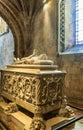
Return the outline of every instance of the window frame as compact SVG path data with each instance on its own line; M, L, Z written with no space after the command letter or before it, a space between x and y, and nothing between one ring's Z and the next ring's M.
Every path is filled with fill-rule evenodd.
M72 39L75 41L69 44L70 43L66 43L70 45L70 48L66 49L65 50L66 42L66 38L65 40L66 36L65 33L66 35L66 31L64 30L66 30L65 26L66 26L66 19L65 21L66 17L66 9L65 5L66 7L65 2L66 0L59 0L58 5L58 54L62 55L65 54L73 54L77 53L75 54L79 53L83 53L83 51L81 51L75 51L75 48L76 47L76 50L77 50L77 46L78 48L78 50L79 50L79 46L81 46L83 49L83 44L81 45L78 45L76 42L76 22L75 20L73 24L74 24L74 36L72 36ZM64 14L62 14L64 17L64 21L63 19L64 23L61 23L62 22L61 19L61 15L60 17L61 13L61 9L60 11L61 7L60 8L61 4L62 1L64 2L64 6L63 11ZM64 37L64 40L62 44L61 42L61 25L65 28L63 29L64 31L64 35L63 33ZM75 14L75 18L74 19L76 20L76 11ZM75 12L76 8L76 6L74 10ZM65 24L63 25L61 24ZM73 48L74 48L74 49L71 49ZM73 52L72 50L74 50ZM76 0L75 1L76 3ZM72 18L73 20L73 17ZM71 23L72 25L72 22Z

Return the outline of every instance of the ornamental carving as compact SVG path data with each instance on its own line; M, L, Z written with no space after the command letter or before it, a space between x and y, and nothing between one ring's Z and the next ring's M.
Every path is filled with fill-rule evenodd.
M55 76L47 77L43 77L41 81L41 96L40 100L42 101L39 101L43 104L46 104L47 103L51 105L55 105L56 101L60 101L62 96L62 89L64 81L64 76L62 77L57 75Z
M34 117L32 121L30 126L30 130L45 130L46 127L45 122L42 117L42 111L41 107L37 106L35 106Z
M12 74L4 74L3 77L3 91L4 91L9 94L16 98L27 101L27 102L35 104L36 100L35 102L35 95L36 91L35 93L35 87L38 83L39 79L32 77L23 76L19 74L17 75L10 73Z
M61 101L62 93L62 89L64 81L64 76L57 75L52 76L50 75L41 77L40 75L40 77L36 76L25 75L10 73L4 73L3 75L2 90L7 93L11 95L15 98L17 98L26 102L28 102L34 104L40 105L43 104L43 105L46 104L53 105L57 102L55 101Z
M18 111L18 109L17 105L13 102L9 103L7 107L4 111L7 113L13 113Z
M16 60L15 64L11 65L9 65L7 69L1 70L1 82L2 94L0 95L4 96L4 97L14 101L18 105L26 109L34 114L34 116L29 127L30 130L45 130L46 128L45 122L43 118L43 115L52 111L56 111L56 113L63 114L63 109L61 105L63 100L62 101L64 85L65 72L59 71L60 70L55 70L55 67L51 61L47 60L47 59L46 55L42 55L38 56L37 57L32 55L29 57L22 58L18 63ZM10 113L16 111L17 111L16 106L11 104L10 104L6 110L6 111ZM31 62L28 64L24 64L26 60L32 61L33 58L35 58L33 64L31 64L33 62ZM44 56L46 57L41 57ZM40 57L40 61L39 59ZM67 108L66 110L68 110ZM45 59L42 59L43 58ZM13 108L15 109L12 109Z
M33 119L30 127L30 130L45 130L46 128L45 124L42 118L37 119L39 118L35 119Z

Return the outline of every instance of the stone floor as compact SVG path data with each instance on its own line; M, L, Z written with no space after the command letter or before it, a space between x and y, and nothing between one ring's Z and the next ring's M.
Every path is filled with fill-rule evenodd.
M54 119L56 118L52 119L48 119L50 120L46 122L48 122L47 126L48 124L50 126L49 129L45 129L48 130L55 130L57 129L52 129L53 124L54 125L57 126L58 126L65 123L67 122L67 121L63 119L62 120L63 121L58 123L57 119L58 119L61 120L61 119L58 118ZM80 124L78 123L77 122L75 127L75 123L73 123L67 127L63 129L59 129L62 130L83 130L83 125L82 123L82 127L79 129L75 129L79 127L78 125ZM76 116L76 118L82 116L83 116L83 111L81 110L77 110L79 109L72 108ZM83 123L83 119L82 122ZM55 124L56 121L56 125ZM59 124L60 125L58 125L58 124Z
M68 125L68 126L62 129L60 129L60 130L83 130L83 118L75 122L70 125ZM80 117L80 116L83 116L83 111L82 110L78 110L78 109L72 108L76 116L76 118ZM62 121L61 123L57 124L57 126L62 125L62 124L65 124L66 122L63 123ZM56 125L52 127L52 129L51 130L56 130L55 128L56 128ZM56 129L59 130L59 129ZM58 127L57 128L58 128Z

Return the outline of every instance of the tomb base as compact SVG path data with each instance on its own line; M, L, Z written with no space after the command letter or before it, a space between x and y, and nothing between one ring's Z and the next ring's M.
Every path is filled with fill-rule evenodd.
M3 121L10 129L15 130L29 130L30 128L31 123L33 119L32 117L31 117L27 114L23 113L23 112L18 110L18 111L11 113L6 112L6 108L7 108L9 103L1 102L0 103L0 119L3 120ZM60 123L61 125L62 122L66 122L70 120L71 119L67 118L58 116L57 117L53 117L49 119L45 120L46 128L46 130L51 130L52 126L56 125Z

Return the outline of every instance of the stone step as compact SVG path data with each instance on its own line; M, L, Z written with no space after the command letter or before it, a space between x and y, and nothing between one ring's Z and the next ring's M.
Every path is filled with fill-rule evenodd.
M21 130L24 130L25 128L25 126L27 130L29 130L30 125L32 120L32 118L31 118L20 111L14 113L12 113L10 119L11 117L11 121Z
M6 113L5 111L6 107L7 109L8 103L4 102L0 102L0 117L11 129L18 130L29 130L30 125L32 120L32 118L31 118L25 114L23 112L19 111L12 113Z
M32 122L32 118L21 111L19 111L12 113L6 113L3 111L7 108L8 104L4 102L0 102L0 116L5 122L12 130L29 130L31 122ZM51 127L60 123L65 122L63 121L67 121L70 119L66 118L57 116L58 117L54 117L49 119L45 121L46 125L46 130L51 130Z

